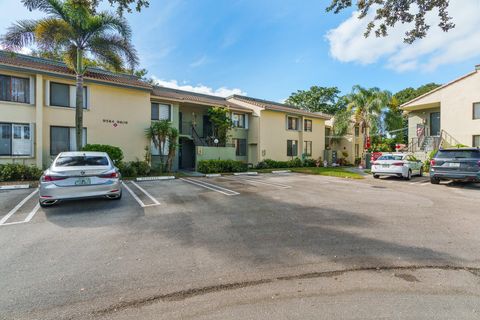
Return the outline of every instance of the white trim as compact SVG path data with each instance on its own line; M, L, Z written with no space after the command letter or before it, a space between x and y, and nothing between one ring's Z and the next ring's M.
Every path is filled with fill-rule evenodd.
M76 106L76 87L71 85L69 87L69 104L71 108L75 108Z
M35 80L34 76L30 76L29 79L29 104L31 105L35 105Z
M50 106L50 82L51 81L47 80L45 82L45 104L46 106Z

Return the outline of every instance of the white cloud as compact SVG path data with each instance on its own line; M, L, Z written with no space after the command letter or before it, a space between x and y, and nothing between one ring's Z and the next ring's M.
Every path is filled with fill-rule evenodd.
M329 42L331 56L342 62L354 62L362 64L372 64L384 59L387 67L400 72L412 70L432 71L441 65L458 62L480 56L480 20L477 15L480 10L480 0L465 0L461 1L451 1L449 11L457 27L446 33L437 27L438 19L435 11L429 14L426 20L431 26L427 37L418 40L411 45L404 44L405 31L409 30L412 26L399 24L393 29L389 29L389 36L382 38L377 38L373 33L369 38L365 38L363 34L369 21L372 17L373 13L361 20L357 19L359 13L354 13L336 28L328 31L326 37Z
M222 87L215 89L201 84L194 86L186 84L179 84L177 80L165 80L159 79L154 76L152 77L157 85L166 87L176 89L198 93L212 95L222 97L227 97L234 94L242 95L246 95L246 93L240 89L236 88L229 89L231 88Z

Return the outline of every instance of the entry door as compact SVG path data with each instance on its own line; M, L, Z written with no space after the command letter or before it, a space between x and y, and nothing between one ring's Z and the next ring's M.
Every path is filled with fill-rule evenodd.
M432 112L434 113L430 113L430 135L433 136L440 136L440 112Z

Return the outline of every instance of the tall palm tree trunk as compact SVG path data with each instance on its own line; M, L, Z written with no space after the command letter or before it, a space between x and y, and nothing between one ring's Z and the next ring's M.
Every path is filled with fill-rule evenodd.
M84 72L83 67L83 53L81 49L77 49L76 74L76 111L75 116L76 138L76 151L81 150L83 142L83 84L84 80L83 75Z

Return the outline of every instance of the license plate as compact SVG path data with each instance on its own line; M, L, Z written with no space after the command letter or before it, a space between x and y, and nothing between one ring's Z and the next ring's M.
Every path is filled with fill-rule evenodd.
M91 183L91 182L90 178L80 178L75 181L75 185L90 185Z
M448 167L454 168L458 168L460 167L460 163L448 163Z
M383 168L387 168L391 165L387 164L382 164L382 165Z

